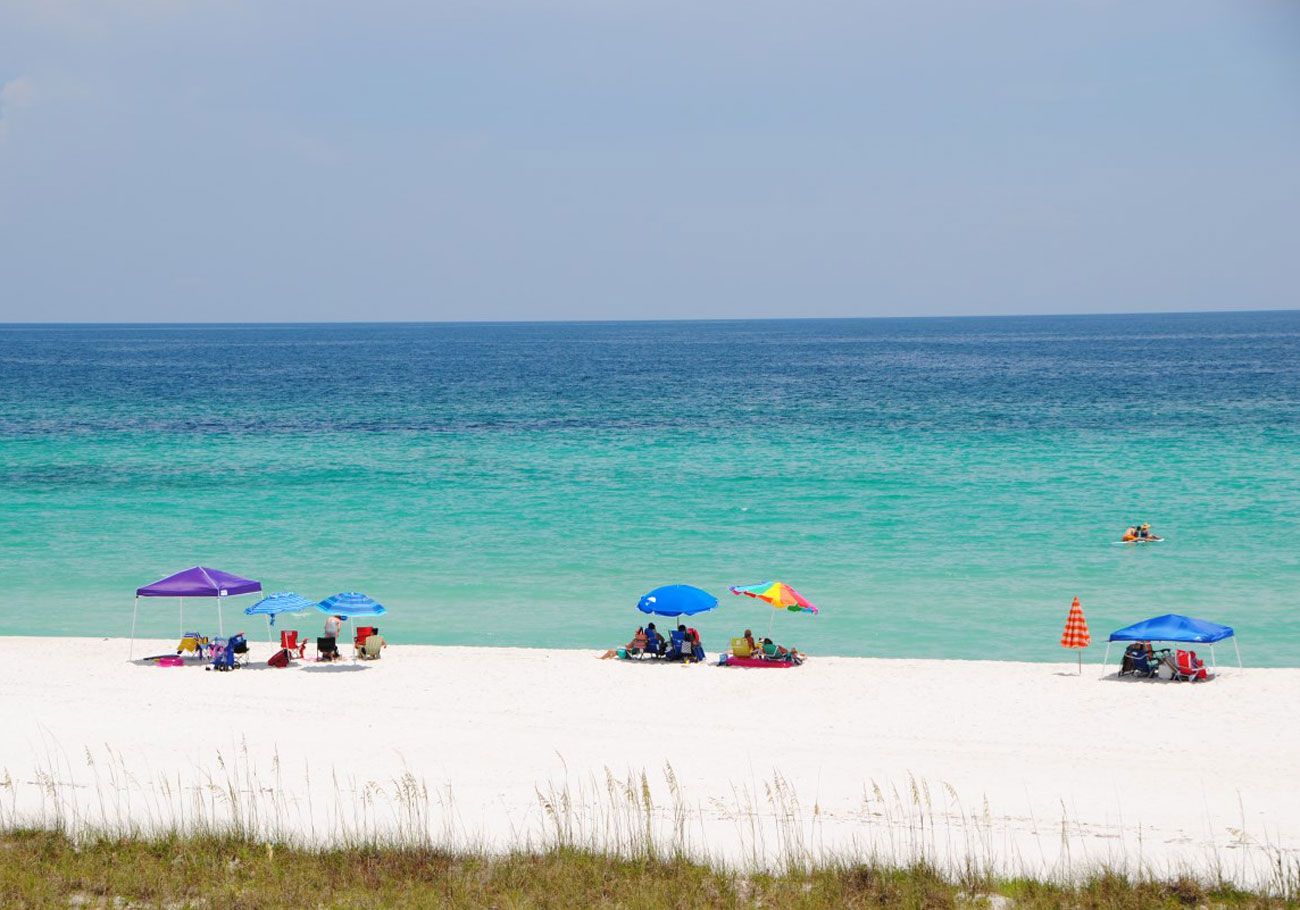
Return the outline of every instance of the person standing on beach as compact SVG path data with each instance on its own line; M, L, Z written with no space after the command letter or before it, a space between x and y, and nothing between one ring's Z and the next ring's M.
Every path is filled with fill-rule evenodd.
M328 656L330 660L340 655L336 643L341 630L344 617L339 615L328 615L325 621L324 630L324 636L334 646Z

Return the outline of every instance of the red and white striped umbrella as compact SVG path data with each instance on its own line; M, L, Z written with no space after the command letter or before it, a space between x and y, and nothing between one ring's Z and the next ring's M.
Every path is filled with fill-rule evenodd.
M1067 648L1079 649L1079 671L1081 675L1081 666L1082 650L1091 644L1091 637L1083 611L1077 595L1072 602L1060 642L1061 646Z

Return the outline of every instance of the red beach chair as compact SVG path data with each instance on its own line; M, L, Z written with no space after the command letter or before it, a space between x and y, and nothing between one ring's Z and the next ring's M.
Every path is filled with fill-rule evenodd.
M354 652L359 653L364 650L366 639L377 632L376 627L364 626L356 627L354 641Z
M296 656L302 660L307 642L298 642L298 630L281 630L280 635L280 642L281 648L293 655L296 651Z
M1205 680L1209 678L1208 673L1204 666L1203 661L1199 659L1194 651L1179 650L1175 651L1174 679L1182 681L1190 681Z

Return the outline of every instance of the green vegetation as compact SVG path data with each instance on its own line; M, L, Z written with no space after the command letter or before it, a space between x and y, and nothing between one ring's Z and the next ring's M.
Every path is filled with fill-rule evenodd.
M1300 907L1296 899L1269 898L1224 887L1210 888L1192 881L1134 883L1120 875L1102 874L1074 886L1031 881L954 881L923 865L898 870L876 865L841 865L810 871L758 876L724 872L683 860L626 859L566 847L499 857L452 854L434 849L395 846L316 851L223 837L109 838L75 841L60 833L28 830L0 834L0 906L7 908L268 908L563 908L582 907L635 908L902 908L1001 907L1158 910L1162 908L1211 908Z

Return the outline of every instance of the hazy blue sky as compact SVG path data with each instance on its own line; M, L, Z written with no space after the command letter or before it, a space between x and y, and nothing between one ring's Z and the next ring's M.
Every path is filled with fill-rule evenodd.
M488 319L984 313L1295 307L1300 279L1300 23L1295 4L1262 0L1114 2L831 2L568 0L441 2L1 0L0 18L0 320Z

